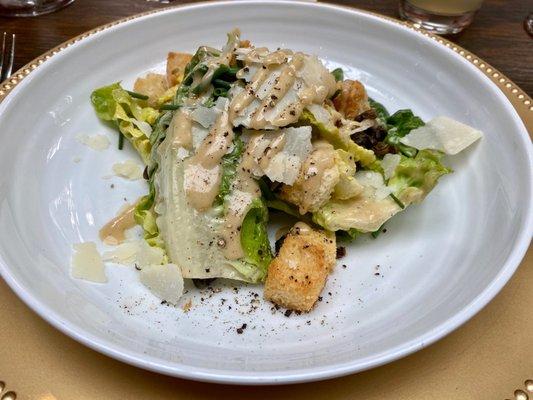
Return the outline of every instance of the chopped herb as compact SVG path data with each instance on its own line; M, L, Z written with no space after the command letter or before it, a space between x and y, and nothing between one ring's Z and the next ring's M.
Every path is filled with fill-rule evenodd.
M405 205L392 193L390 195L392 199L396 202L401 209L405 209Z
M213 86L222 88L229 89L231 88L231 83L223 80L221 79L214 79L213 82Z
M126 91L131 97L142 100L148 100L149 98L149 96L142 94L137 92L131 91L126 90Z
M160 108L162 110L176 110L180 108L181 106L182 105L172 104L163 104L165 105L161 105Z
M118 149L121 150L123 149L124 143L124 134L123 136L122 132L119 132Z

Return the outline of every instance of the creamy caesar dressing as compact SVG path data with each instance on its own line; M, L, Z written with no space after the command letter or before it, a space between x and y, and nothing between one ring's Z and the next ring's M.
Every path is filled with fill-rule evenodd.
M221 231L221 235L225 244L223 251L224 255L227 259L234 260L244 257L244 252L242 248L240 232L243 221L247 214L254 199L259 198L261 194L260 188L257 183L248 172L244 171L240 165L232 187L232 191L227 201L227 209Z
M282 64L287 61L289 56L293 54L292 50L286 49L282 49L271 52L268 48L264 47L259 47L257 48L253 48L247 52L243 59L247 64L256 63L260 63L266 65L278 64Z
M196 210L201 211L205 210L212 206L213 202L219 191L222 174L222 169L221 164L222 158L229 150L234 137L232 126L229 121L228 113L224 111L219 116L208 134L199 147L195 155L186 160L184 182L184 188L188 199L190 203Z
M244 89L239 90L232 100L230 107L230 120L237 125L241 124L252 129L272 129L276 127L282 127L297 121L304 108L312 103L321 104L329 94L333 94L336 87L334 79L316 57L311 57L301 53L290 53L284 50L280 50L270 53L264 48L257 48L249 51L243 58L245 66L236 76L247 79L255 71Z
M249 106L255 98L257 91L269 76L271 72L268 68L264 67L257 70L250 83L247 84L244 90L243 90L235 96L233 98L230 105L230 120L233 122L238 115Z
M172 119L168 129L172 138L172 146L176 148L182 147L186 149L191 149L192 145L192 121L186 111L182 109L175 111Z
M264 150L261 156L257 160L260 167L264 170L268 167L271 161L284 147L286 143L286 136L284 133L280 133Z
M282 151L286 143L286 133L279 132L274 138L269 138L265 137L265 134L258 133L251 136L244 153L239 169L249 174L259 176L263 175L263 171L267 168L274 157L281 151Z
M134 204L121 212L115 217L101 228L99 232L99 237L104 243L112 245L117 245L121 243L126 239L125 235L125 231L135 226L136 222L135 223L134 215L136 204Z
M305 194L318 192L323 182L324 175L327 170L335 166L335 152L333 146L329 143L325 141L315 141L313 145L314 150L304 162L303 167L303 180L301 183L304 195Z
M292 120L288 117L289 113L281 113L279 117L269 121L265 118L265 112L270 109L274 108L279 101L284 97L293 85L296 78L296 72L303 66L303 55L300 53L296 53L288 64L283 65L281 72L274 80L274 84L258 108L253 115L249 126L253 129L264 129L266 126L271 124L277 126Z

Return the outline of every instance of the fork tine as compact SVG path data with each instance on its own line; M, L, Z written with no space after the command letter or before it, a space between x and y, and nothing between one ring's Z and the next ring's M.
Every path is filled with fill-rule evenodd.
M2 60L2 70L0 78L0 81L3 81L8 78L11 74L13 66L14 61L15 45L15 34L11 34L11 44L10 48L7 46L3 52L3 57L7 57L7 60ZM5 32L4 34L4 40L5 38Z
M5 75L5 79L6 79L11 76L12 71L14 62L15 50L15 34L12 34L12 41L11 50L9 54L8 65L7 70Z
M6 49L6 38L7 34L8 33L4 32L2 38L2 45L0 53L0 81L1 83L3 80L1 77L2 77L4 68L3 63L4 65L4 56Z

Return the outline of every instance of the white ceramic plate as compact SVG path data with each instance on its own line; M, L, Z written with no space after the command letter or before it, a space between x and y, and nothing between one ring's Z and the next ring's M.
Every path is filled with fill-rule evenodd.
M34 71L0 104L0 199L0 269L4 278L24 301L51 324L77 340L108 355L144 368L190 379L234 383L280 383L308 381L343 375L380 365L425 347L461 325L491 300L512 275L530 242L532 229L531 184L532 158L531 143L517 114L501 92L472 65L447 48L403 26L366 13L319 4L274 2L270 3L231 2L193 5L164 11L121 23L84 39L49 59ZM485 138L463 154L447 161L457 172L444 178L422 205L411 207L387 224L387 232L376 240L364 238L353 243L329 280L321 302L310 314L285 316L262 300L256 305L253 293L261 294L261 288L221 282L212 290L191 289L182 302L192 299L191 312L162 305L139 283L135 269L108 265L109 284L101 285L73 279L68 275L72 243L96 240L98 230L126 200L132 201L147 190L144 181L130 182L117 178L103 179L117 160L138 159L132 149L116 150L116 134L97 120L88 99L92 89L121 79L127 87L142 72L163 67L167 50L193 51L200 44L222 46L226 32L237 25L254 44L287 47L320 55L331 67L341 65L350 77L362 80L372 96L392 110L409 107L425 119L444 114L484 130ZM106 134L114 144L104 152L95 152L76 141L78 134ZM244 323L248 324L242 335L235 331Z

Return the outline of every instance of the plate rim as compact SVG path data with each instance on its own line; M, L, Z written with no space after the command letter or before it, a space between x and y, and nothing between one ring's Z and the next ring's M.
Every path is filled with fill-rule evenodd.
M119 345L114 345L102 338L72 327L70 322L62 318L35 298L11 275L4 259L0 257L0 274L20 299L42 318L54 327L89 348L126 363L145 369L173 376L200 381L230 384L283 384L314 381L343 376L379 366L406 356L431 344L447 335L468 321L495 297L512 276L523 258L530 243L533 230L533 187L529 185L530 193L529 202L526 207L526 226L519 234L510 254L502 264L502 268L498 274L473 300L457 313L429 331L393 348L357 362L347 362L328 367L300 368L291 372L281 371L257 371L250 374L242 374L242 371L230 371L219 369L191 367L184 364L171 363L174 366L164 365L160 359L133 353ZM152 10L113 21L95 28L70 39L33 60L20 69L9 79L0 85L0 104L7 98L24 78L48 60L73 45L107 29L130 23L141 18L164 13L179 12L179 9L188 8L217 7L229 5L259 3L255 0L245 0L237 3L231 1L187 3L165 8ZM489 64L476 57L477 63L472 62L473 54L447 40L409 24L380 14L345 6L321 3L311 3L299 1L274 1L260 2L274 5L289 4L312 8L328 8L371 17L394 24L404 29L413 30L420 35L434 40L437 44L448 48L480 70L479 59L486 67L483 74L495 89L502 89L487 73L490 68L494 78L506 79L512 82ZM531 98L516 85L518 99L523 100L527 108L531 102ZM516 109L500 90L498 90L514 113L515 118L526 128ZM530 143L526 146L527 157L531 166L533 158L533 151ZM527 135L519 135L523 141ZM533 111L533 105L529 110Z

